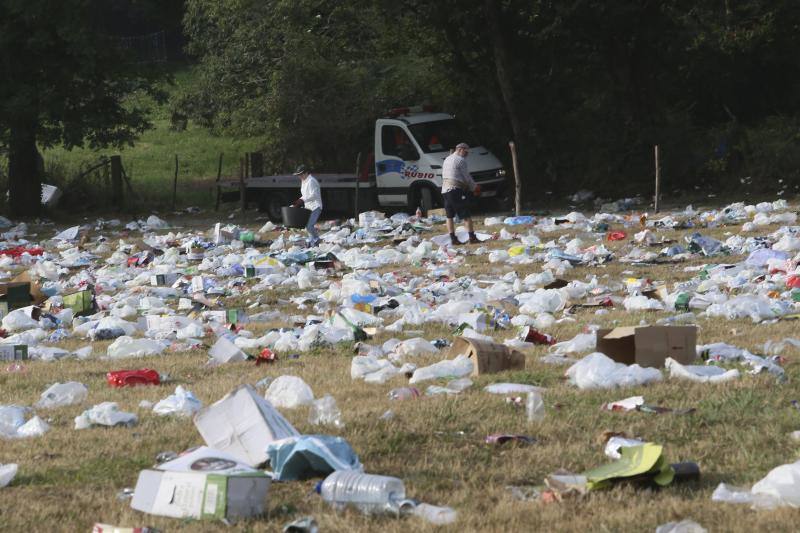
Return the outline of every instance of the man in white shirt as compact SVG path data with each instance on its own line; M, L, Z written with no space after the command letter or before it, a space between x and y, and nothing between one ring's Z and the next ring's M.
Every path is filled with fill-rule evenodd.
M442 176L442 194L444 201L447 221L447 228L453 245L462 244L455 235L454 217L458 215L465 223L469 236L469 244L480 242L475 235L470 213L469 206L472 196L480 193L480 188L474 181L469 173L466 158L468 154L469 146L465 143L459 143L453 152L443 161Z
M317 245L320 240L315 226L319 218L322 211L322 202L320 185L316 179L304 165L299 165L293 174L301 177L301 197L292 204L295 208L303 204L305 208L311 212L306 228L309 236L308 244L312 247Z

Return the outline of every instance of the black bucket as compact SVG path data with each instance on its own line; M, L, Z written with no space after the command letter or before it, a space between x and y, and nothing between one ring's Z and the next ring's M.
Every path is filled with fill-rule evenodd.
M308 221L311 213L308 209L288 206L284 206L282 209L282 217L284 226L292 228L304 228Z

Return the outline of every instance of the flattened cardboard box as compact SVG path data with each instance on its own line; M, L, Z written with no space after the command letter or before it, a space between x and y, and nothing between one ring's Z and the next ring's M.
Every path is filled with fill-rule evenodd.
M666 358L670 357L682 364L690 364L696 357L696 340L697 330L696 326L637 326L632 327L620 327L612 329L599 329L596 333L596 350L604 354L615 361L626 364L638 364L643 367L663 367Z

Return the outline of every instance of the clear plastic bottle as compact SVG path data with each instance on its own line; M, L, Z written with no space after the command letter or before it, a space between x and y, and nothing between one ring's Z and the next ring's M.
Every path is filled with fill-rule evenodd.
M322 482L317 487L317 491L325 501L340 509L352 505L366 514L398 514L411 503L405 499L405 489L402 480L393 477L367 474L354 471L340 470L332 473Z
M388 393L388 397L392 400L406 400L418 398L420 396L420 392L417 388L413 387L402 387L400 388L393 389Z
M526 411L528 422L541 422L545 417L545 409L542 397L538 391L528 392L526 404Z

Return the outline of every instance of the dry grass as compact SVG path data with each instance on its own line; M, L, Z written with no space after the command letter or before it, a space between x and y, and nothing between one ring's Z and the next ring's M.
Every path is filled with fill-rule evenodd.
M160 417L138 408L140 400L156 401L170 394L178 383L188 388L207 406L241 383L254 383L265 377L292 374L302 377L319 397L330 392L337 400L347 426L337 432L350 442L368 471L403 478L410 497L456 508L460 517L452 531L651 531L666 521L694 518L711 531L789 531L798 514L790 510L755 512L746 507L712 503L709 495L720 481L749 486L775 466L797 459L797 446L787 435L800 427L800 413L791 406L800 372L796 354L789 353L786 384L779 384L771 377L746 375L737 382L717 386L668 381L648 387L611 391L579 391L562 380L563 368L540 363L543 347L530 350L525 370L476 378L473 388L455 397L426 397L415 401L391 402L386 392L406 382L402 377L380 386L350 380L351 345L323 349L265 367L246 362L207 369L205 350L133 360L108 361L98 358L108 343L96 343L95 357L86 361L30 362L23 373L0 373L0 404L31 405L51 382L81 381L90 388L86 404L39 412L53 427L44 437L0 443L0 463L17 462L21 470L12 485L0 491L0 529L7 531L88 531L96 521L128 526L149 524L166 531L276 531L292 519L309 514L315 516L323 531L400 531L433 529L417 519L369 519L352 512L336 514L312 491L316 481L275 483L270 490L268 516L230 526L214 523L173 520L137 513L117 497L118 490L134 486L138 471L151 465L160 451L177 451L203 443L190 420ZM699 462L703 474L700 482L671 486L658 491L622 486L581 499L548 505L514 500L506 485L540 485L544 476L562 467L577 472L607 461L596 437L604 430L622 431L664 445L669 460ZM757 351L767 341L796 335L796 322L755 325L748 321L700 320L699 343L725 341ZM500 380L544 385L547 416L541 424L527 424L524 412L481 390L483 386ZM683 267L704 262L700 259L674 266L634 267L617 263L569 271L570 280L595 275L617 281L633 275L672 282L692 278ZM117 401L122 410L137 412L141 420L136 428L73 430L73 418L87 407L103 401ZM642 320L653 322L660 314L628 313L618 309L600 317L581 309L573 322L558 324L550 332L560 339L569 339L588 325L638 324ZM104 374L111 369L151 367L174 378L173 384L115 390L106 386ZM641 393L649 403L698 409L688 416L601 412L601 403ZM483 444L483 437L494 432L525 433L537 438L535 445L494 447ZM458 275L487 276L508 271L508 266L490 264L482 257L469 257L457 270ZM307 422L307 408L284 413L302 433L326 431ZM452 337L450 330L428 323L422 329L426 338ZM423 265L416 267L397 266L402 273L423 274ZM518 269L520 276L541 270L536 263ZM391 422L378 419L389 408L397 415ZM739 261L742 257L716 258L709 262ZM702 233L721 236L727 228ZM299 311L284 305L287 317ZM505 247L508 243L492 242L491 247ZM390 338L383 332L374 342ZM611 243L617 251L627 244ZM511 332L496 332L500 340ZM74 339L62 345L79 345Z

